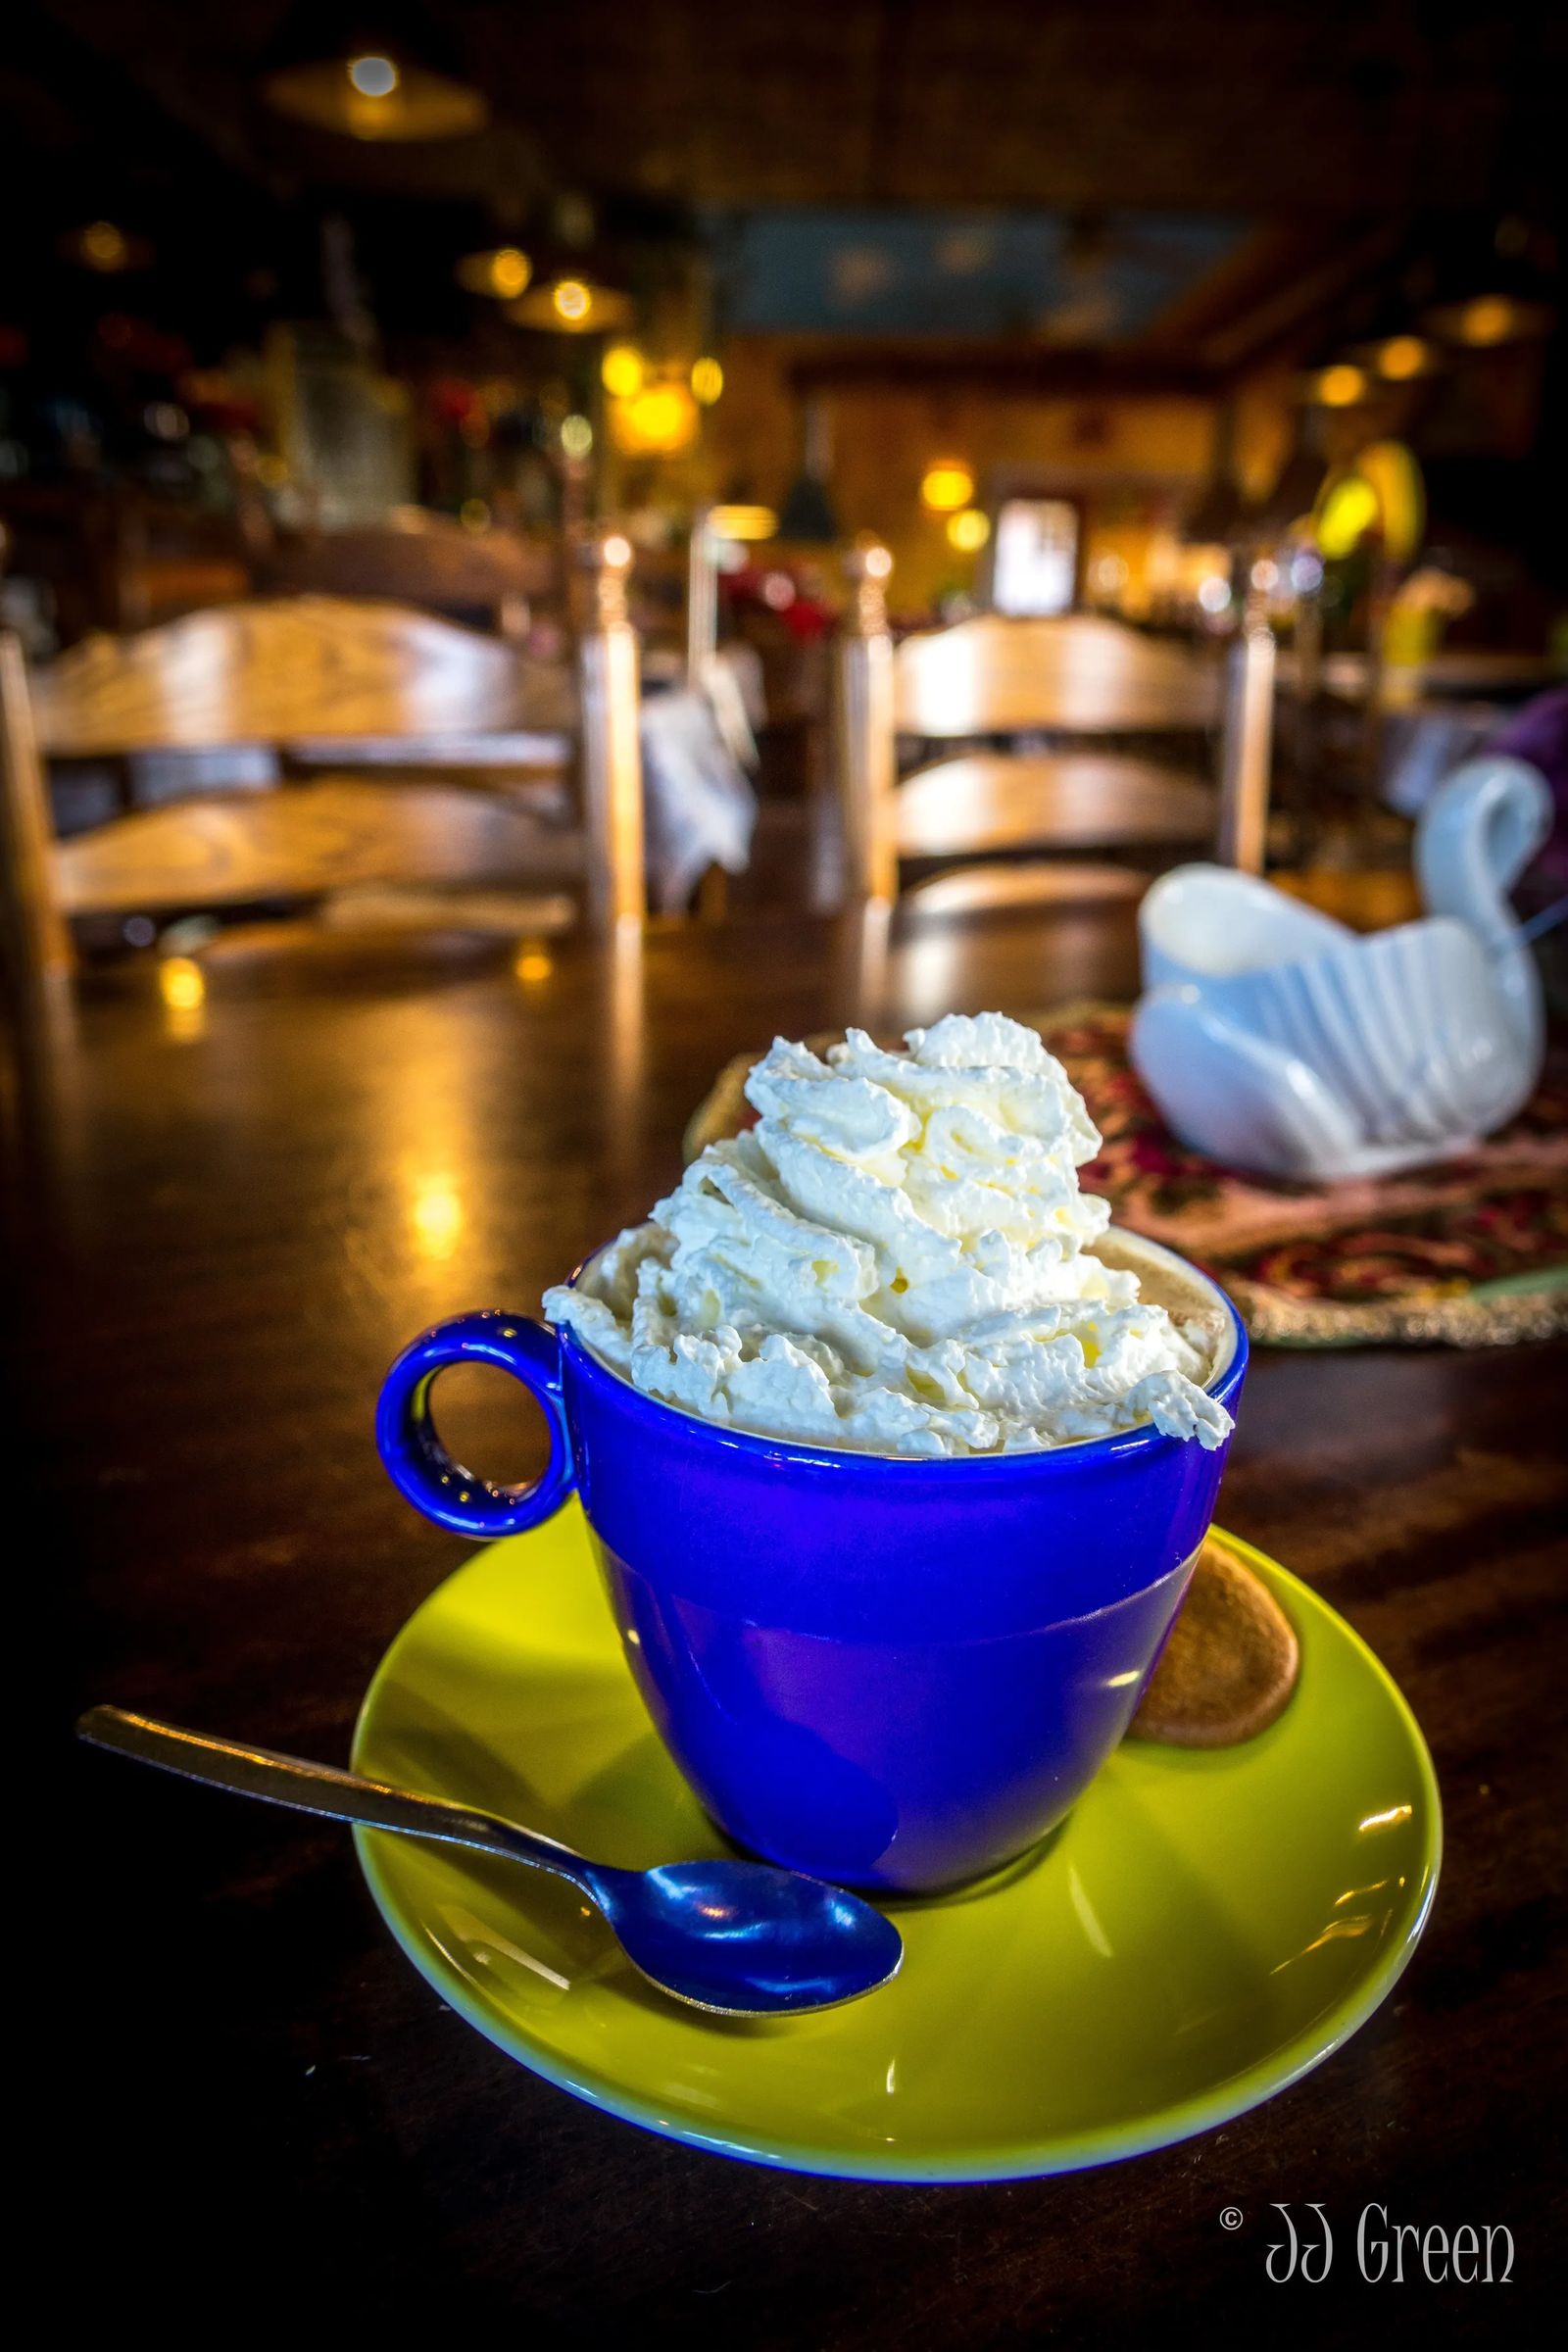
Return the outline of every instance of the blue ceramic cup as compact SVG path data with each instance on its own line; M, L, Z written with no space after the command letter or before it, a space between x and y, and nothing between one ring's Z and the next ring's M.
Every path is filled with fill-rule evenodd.
M463 1315L422 1335L393 1364L379 1399L376 1440L393 1482L430 1519L472 1538L497 1538L538 1525L575 1489L588 1519L630 1667L660 1734L709 1813L738 1844L770 1860L858 1888L934 1891L976 1877L1017 1855L1061 1820L1122 1738L1179 1607L1213 1510L1225 1455L1143 1426L1118 1436L1039 1452L928 1461L816 1447L732 1431L642 1395L579 1342L523 1317L489 1310ZM434 1429L429 1392L443 1367L474 1360L501 1366L533 1392L550 1426L551 1463L532 1487L493 1487L453 1463ZM1231 1301L1179 1259L1140 1242L1139 1260L1198 1286L1222 1307L1229 1340L1209 1393L1232 1407L1244 1380L1248 1342Z

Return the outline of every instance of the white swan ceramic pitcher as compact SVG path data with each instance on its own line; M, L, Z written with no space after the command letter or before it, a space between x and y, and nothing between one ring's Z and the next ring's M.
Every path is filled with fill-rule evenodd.
M1166 1120L1190 1147L1238 1167L1316 1182L1393 1172L1464 1150L1510 1118L1533 1091L1544 1054L1540 975L1505 893L1546 838L1551 807L1544 780L1527 763L1501 756L1471 760L1443 783L1421 817L1414 852L1427 918L1364 937L1250 875L1208 864L1188 864L1154 882L1141 906L1144 991L1130 1037L1134 1062Z

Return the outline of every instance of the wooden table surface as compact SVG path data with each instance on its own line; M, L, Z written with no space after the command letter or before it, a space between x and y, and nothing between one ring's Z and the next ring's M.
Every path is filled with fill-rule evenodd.
M241 2315L306 2331L368 2319L414 2330L520 2321L523 2346L594 2344L683 2326L748 2347L862 2347L1153 2341L1308 2313L1318 2341L1460 2340L1501 2328L1517 2342L1553 2278L1560 2198L1563 1735L1563 1358L1527 1350L1261 1354L1250 1379L1221 1516L1322 1589L1394 1669L1429 1733L1446 1799L1448 1853L1430 1934L1392 2000L1339 2056L1260 2111L1191 2143L1094 2175L991 2187L905 2188L775 2175L641 2134L517 2069L446 2011L382 1932L343 1834L70 1751L74 1817L16 1926L27 1968L14 2019L48 2011L50 2095L71 2146L50 2194L74 2224L61 2314L157 2320L169 2340L223 2341ZM846 1018L853 961L831 924L760 921L651 935L638 960L561 944L529 954L400 946L230 956L209 967L205 1003L166 1003L147 964L88 978L24 1056L10 1255L24 1277L17 1405L40 1514L10 1559L60 1607L57 1736L76 1705L103 1698L339 1761L368 1677L393 1633L466 1549L411 1514L377 1471L369 1419L380 1372L404 1339L440 1314L478 1302L535 1307L542 1287L675 1179L682 1124L717 1064L739 1051ZM885 1022L1132 990L1131 914L1108 908L925 934L896 954ZM1517 2248L1511 2286L1362 2282L1351 2254L1356 2217L1371 2202L1401 2224L1507 2225ZM511 1469L533 1443L523 1404L476 1374L443 1420L479 1469ZM1325 2286L1264 2280L1274 2200L1327 2208L1341 2252Z

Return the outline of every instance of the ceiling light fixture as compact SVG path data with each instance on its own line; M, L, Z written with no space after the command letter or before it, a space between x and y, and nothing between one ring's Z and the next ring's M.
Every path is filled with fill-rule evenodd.
M114 222L99 219L70 233L62 241L62 250L69 259L101 274L116 274L146 267L152 258L151 249L144 239L130 235Z
M1365 370L1348 363L1338 363L1323 369L1310 379L1308 395L1316 404L1327 408L1342 409L1355 406L1367 396L1369 384Z
M401 76L398 68L391 59L381 55L371 54L352 58L347 65L348 78L356 90L367 99L381 99L389 96L398 88Z
M1551 326L1554 313L1546 301L1512 296L1495 291L1435 308L1422 321L1432 333L1447 342L1478 350L1494 349L1545 334Z
M291 9L265 64L260 87L272 108L311 127L366 142L392 143L450 139L482 129L490 113L482 93L467 80L440 21L416 0L314 0Z
M507 315L517 325L561 333L598 333L625 327L631 320L632 308L629 297L620 291L575 275L564 275L548 284L531 285L521 299L509 305Z
M458 280L466 290L498 299L514 300L524 292L532 278L532 265L528 256L515 246L508 245L473 253L459 262L456 272Z
M1375 357L1375 364L1380 374L1390 381L1407 381L1429 371L1432 358L1432 347L1420 337L1409 334L1399 334L1389 338L1378 347Z

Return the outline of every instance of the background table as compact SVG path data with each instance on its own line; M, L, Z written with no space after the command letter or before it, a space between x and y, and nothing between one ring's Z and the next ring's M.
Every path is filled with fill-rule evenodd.
M264 2319L317 2342L328 2327L389 2322L399 2342L437 2327L521 2324L523 2345L590 2344L678 2326L753 2347L1146 2341L1309 2316L1321 2341L1521 2331L1553 2278L1560 2175L1563 1736L1562 1358L1522 1351L1261 1355L1253 1368L1221 1516L1321 1588L1387 1659L1428 1729L1446 1797L1448 1852L1430 1935L1390 2003L1341 2055L1259 2112L1185 2146L1074 2180L918 2190L769 2174L640 2134L516 2069L446 2011L382 1933L342 1834L74 1752L76 1815L60 1829L57 1881L20 1877L18 2057L47 2008L50 2102L70 2148L51 2189L77 2249L56 2274L63 2317L157 2320L171 2340L218 2341ZM377 1471L369 1421L378 1377L399 1344L441 1313L481 1302L534 1309L542 1287L676 1179L682 1122L726 1056L846 1017L854 942L825 922L654 932L639 953L558 945L511 956L335 948L216 962L203 1004L166 1003L147 964L82 982L74 1012L24 1037L10 1258L24 1278L18 1404L40 1520L10 1548L14 1590L57 1602L67 1662L53 1729L100 1697L341 1761L364 1686L392 1634L466 1548L412 1515ZM894 955L891 1020L1132 991L1131 915L1069 909L986 930L932 930ZM1351 2241L1369 2201L1398 2222L1509 2226L1518 2250L1510 2288L1360 2281ZM461 1374L445 1421L481 1469L511 1468L535 1442L521 1401ZM1328 2209L1339 2254L1326 2286L1265 2282L1274 2199Z

